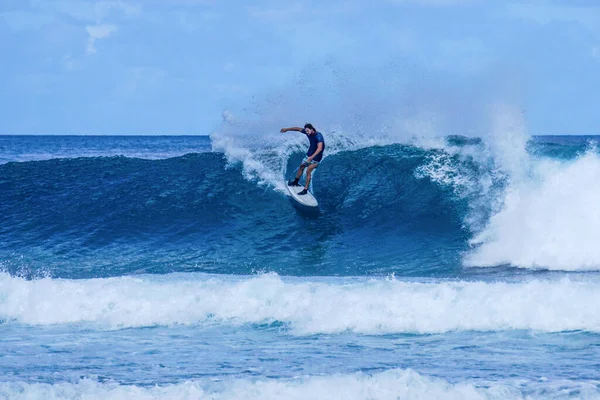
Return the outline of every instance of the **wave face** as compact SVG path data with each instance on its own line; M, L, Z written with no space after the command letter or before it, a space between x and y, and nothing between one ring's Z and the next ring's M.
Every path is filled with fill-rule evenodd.
M203 153L159 160L149 160L121 157L101 157L62 159L0 165L0 187L4 195L0 210L0 232L4 238L1 250L21 256L14 264L7 263L10 271L19 269L51 271L56 276L87 277L138 272L174 272L187 270L228 273L246 273L263 270L295 275L360 275L368 273L402 271L407 274L429 268L435 274L459 266L460 251L465 249L468 232L462 222L468 207L467 200L455 194L450 186L433 181L422 168L439 161L440 151L419 149L411 146L392 145L339 153L329 157L313 188L321 204L320 215L307 215L294 207L286 195L245 178L239 166L229 166L221 153ZM105 259L111 259L110 271L106 269ZM450 158L444 162L461 164Z
M600 194L600 160L588 138L537 138L529 141L519 154L503 154L484 140L453 136L434 143L392 144L334 147L315 175L313 190L321 204L317 215L295 208L283 189L284 176L290 174L303 156L297 147L258 154L211 151L160 159L147 159L118 156L55 158L26 162L13 161L0 165L0 189L4 197L0 207L0 259L4 270L17 275L86 278L138 273L202 272L236 274L271 271L287 275L351 275L456 276L464 273L464 267L507 266L564 270L595 270L599 268L600 215L595 210L595 200Z

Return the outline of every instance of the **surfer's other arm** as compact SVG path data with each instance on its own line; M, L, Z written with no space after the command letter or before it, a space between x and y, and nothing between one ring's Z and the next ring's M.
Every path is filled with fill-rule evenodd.
M279 131L282 133L290 131L295 131L302 132L303 130L303 128L297 127L292 127L288 128L283 128Z

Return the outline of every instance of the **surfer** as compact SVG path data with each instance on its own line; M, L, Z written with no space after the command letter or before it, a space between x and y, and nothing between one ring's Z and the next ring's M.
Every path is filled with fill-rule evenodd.
M307 157L301 164L296 175L295 179L288 182L288 186L301 186L298 182L306 167L306 180L304 188L298 195L306 195L310 184L312 171L318 167L320 162L322 159L325 146L323 135L315 129L313 125L308 123L302 128L297 127L283 128L279 131L282 133L290 131L297 131L306 135L309 140L309 148L307 152Z

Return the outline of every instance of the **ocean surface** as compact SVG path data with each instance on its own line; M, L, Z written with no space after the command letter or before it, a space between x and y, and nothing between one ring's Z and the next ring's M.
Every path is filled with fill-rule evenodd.
M314 177L312 189L321 206L315 211L298 208L287 194L284 182L301 161L308 142L300 135L215 133L210 136L0 136L0 399L513 399L600 399L600 153L594 136L530 136L513 131L476 137L454 136L419 138L370 137L323 130L328 150Z

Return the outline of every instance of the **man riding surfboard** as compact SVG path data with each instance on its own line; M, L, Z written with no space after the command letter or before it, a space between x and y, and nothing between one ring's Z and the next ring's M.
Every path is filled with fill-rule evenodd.
M295 179L288 182L288 186L301 186L299 180L303 173L305 168L307 169L306 174L306 180L304 188L298 195L306 195L310 184L312 171L317 168L322 159L325 147L324 139L322 134L316 130L312 124L308 123L302 128L297 127L283 128L279 131L282 133L290 131L297 131L306 135L309 140L309 148L307 152L307 157L301 164L296 175Z

